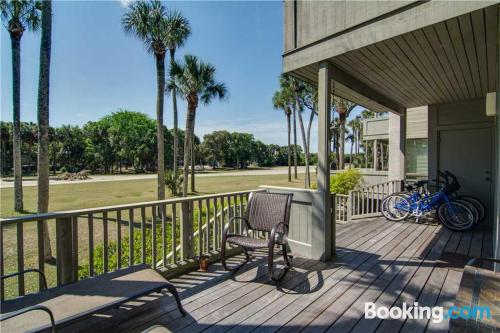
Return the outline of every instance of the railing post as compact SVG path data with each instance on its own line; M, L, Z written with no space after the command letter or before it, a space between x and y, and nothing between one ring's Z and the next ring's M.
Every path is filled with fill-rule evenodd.
M56 218L56 239L57 261L57 284L60 285L69 283L73 282L73 260L72 251L73 247L72 230L72 217L64 217L62 218Z
M182 202L181 205L181 254L182 260L188 259L193 257L193 212L193 208L192 201L187 202Z
M348 193L347 204L347 222L351 222L352 217L353 201L353 192L351 189Z

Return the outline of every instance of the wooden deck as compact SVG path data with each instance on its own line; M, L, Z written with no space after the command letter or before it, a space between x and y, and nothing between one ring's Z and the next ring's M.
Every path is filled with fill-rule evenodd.
M294 271L289 272L279 288L267 281L266 270L261 254L256 253L253 261L234 276L223 271L219 264L213 265L208 273L194 272L172 280L179 289L183 303L188 315L183 317L178 312L171 297L154 294L102 315L64 329L68 331L120 331L139 332L153 325L162 325L176 332L286 332L395 332L444 332L448 330L448 322L436 323L424 320L392 320L364 319L364 303L369 302L389 306L417 301L421 305L450 307L453 303L462 274L461 270L468 256L490 256L491 239L480 229L465 233L452 232L438 225L411 223L395 223L379 218L337 226L337 261L325 263L299 258L293 258Z

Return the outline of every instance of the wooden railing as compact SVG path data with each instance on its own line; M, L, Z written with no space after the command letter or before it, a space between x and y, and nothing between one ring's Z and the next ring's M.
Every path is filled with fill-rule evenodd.
M393 180L374 185L363 187L355 190L349 191L347 206L348 206L347 213L347 221L350 221L354 219L364 218L378 216L381 214L381 203L384 197L390 194L401 191L403 187L403 180Z
M75 281L84 277L97 275L144 262L154 268L167 270L177 268L185 264L196 256L209 255L219 252L224 224L234 215L243 212L252 191L241 191L228 193L180 198L132 204L5 218L0 219L0 275L32 268L51 273L47 274L49 286L59 285ZM50 237L55 246L55 267L45 263L44 250L45 237L43 223L48 223L49 229L53 231ZM44 285L42 278L38 278L38 288L36 288L35 275L18 275L17 280L17 295L26 294L26 280L30 290L42 289ZM0 296L3 301L6 295L6 283L11 285L7 296L13 296L13 282L8 280L0 280ZM16 238L15 249L5 247L5 239ZM241 220L233 225L239 232L242 228Z
M349 199L349 195L341 194L332 194L333 199L334 197L333 204L335 216L335 219L337 223L344 223L349 221L348 216L349 218L348 210L349 208L348 203Z

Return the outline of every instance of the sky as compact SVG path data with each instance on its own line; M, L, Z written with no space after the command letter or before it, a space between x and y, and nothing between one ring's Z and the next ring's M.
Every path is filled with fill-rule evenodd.
M286 144L286 119L282 111L274 110L272 104L272 95L278 88L278 77L281 72L283 44L283 18L281 1L227 1L223 2L167 1L165 6L180 10L191 24L192 33L184 46L176 52L178 60L185 54L192 54L216 66L216 79L225 83L229 92L225 101L215 101L208 106L200 105L197 114L195 133L200 137L215 130L225 130L251 133L258 139L266 143ZM53 16L50 103L50 126L59 126L65 124L82 125L89 121L93 121L120 109L142 112L155 119L156 91L156 74L154 57L148 53L140 40L123 32L121 18L126 10L127 0L115 1L53 1ZM39 33L25 32L21 42L21 120L36 122L36 106L38 79ZM2 27L1 36L1 120L8 121L12 119L11 53L9 33ZM164 113L165 125L172 128L172 98L166 95ZM185 128L185 104L182 99L179 103L179 127ZM317 141L314 123L311 138L311 151L316 151Z

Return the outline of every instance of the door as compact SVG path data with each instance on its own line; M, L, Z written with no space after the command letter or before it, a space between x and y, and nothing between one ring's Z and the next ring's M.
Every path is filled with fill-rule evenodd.
M448 170L457 176L458 180L462 186L460 190L460 194L475 196L485 203L487 211L486 222L491 224L492 218L492 187L493 141L493 128L470 128L468 129L440 130L439 134L439 170Z

